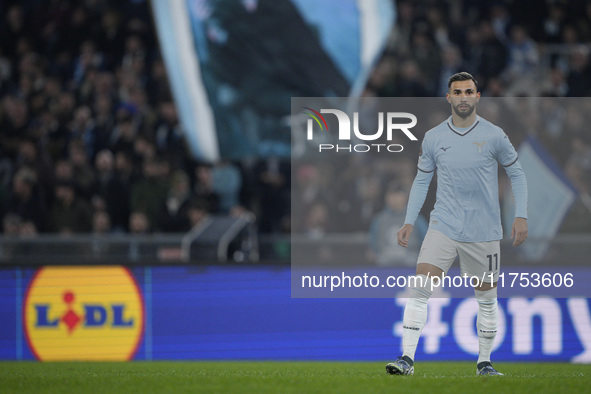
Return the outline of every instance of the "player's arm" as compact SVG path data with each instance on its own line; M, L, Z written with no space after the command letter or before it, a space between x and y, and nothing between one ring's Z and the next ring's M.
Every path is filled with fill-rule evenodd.
M514 198L516 206L515 217L512 227L511 233L511 237L514 241L512 246L518 246L526 240L528 235L527 216L527 203L528 195L526 178L518 158L515 162L507 166L503 166L510 179Z
M407 207L407 213L404 226L397 233L398 244L404 247L408 247L408 241L413 230L414 224L424 203L432 177L434 172L424 172L419 169L413 183L411 190Z
M514 198L516 206L515 217L512 227L511 233L511 237L514 241L512 246L518 246L526 240L528 235L527 216L527 206L528 194L526 177L519 161L517 153L511 144L507 136L503 134L500 143L498 160L505 170L510 179Z
M404 247L408 247L408 242L413 229L414 224L418 216L426 198L429 186L435 170L435 164L425 139L423 142L419 156L418 170L411 189L407 207L407 211L404 226L398 231L397 236L398 244Z

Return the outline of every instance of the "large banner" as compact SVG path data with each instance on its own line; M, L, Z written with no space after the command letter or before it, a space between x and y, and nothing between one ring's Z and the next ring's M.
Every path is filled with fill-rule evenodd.
M394 3L390 0L325 0L320 2L308 0L151 0L161 48L180 118L195 157L212 162L221 158L236 158L276 155L290 157L290 137L288 117L290 113L290 98L296 96L360 96L370 73L387 40L395 19Z
M400 354L403 307L406 301L398 290L391 299L292 299L290 295L290 269L285 267L140 267L130 270L115 266L102 267L45 267L38 269L0 269L0 360L227 360L231 359L272 360L359 360L390 361ZM499 328L493 358L498 361L544 361L591 362L591 307L587 298L514 297L499 300ZM434 298L430 301L428 321L417 351L417 360L477 360L478 342L475 326L477 304L474 299L450 298Z

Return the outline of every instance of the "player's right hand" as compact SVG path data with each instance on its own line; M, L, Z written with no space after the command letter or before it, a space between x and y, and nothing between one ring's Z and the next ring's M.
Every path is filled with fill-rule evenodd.
M409 224L406 224L397 232L397 236L398 244L404 247L408 247L408 242L411 234L413 230L413 225Z

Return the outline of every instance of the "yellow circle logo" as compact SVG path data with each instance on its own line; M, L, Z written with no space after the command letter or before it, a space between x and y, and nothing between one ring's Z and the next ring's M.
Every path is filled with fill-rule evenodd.
M23 315L26 336L29 346L38 360L106 360L115 361L133 359L143 336L144 324L144 304L140 289L130 271L121 266L103 266L87 267L44 267L38 270L31 281L25 296Z

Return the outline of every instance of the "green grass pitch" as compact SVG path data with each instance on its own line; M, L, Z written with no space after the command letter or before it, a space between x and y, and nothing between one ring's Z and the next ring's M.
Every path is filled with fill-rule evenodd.
M503 392L576 393L591 392L591 365L575 365L563 363L495 363L496 368L507 375L503 377L476 377L475 364L466 362L418 362L415 366L415 376L389 376L385 370L385 363L367 362L227 362L180 362L72 363L0 362L0 393L108 393L112 394L131 392L150 393L154 392L165 393L228 393L318 393L331 392L371 393L382 392L411 393L424 393Z

